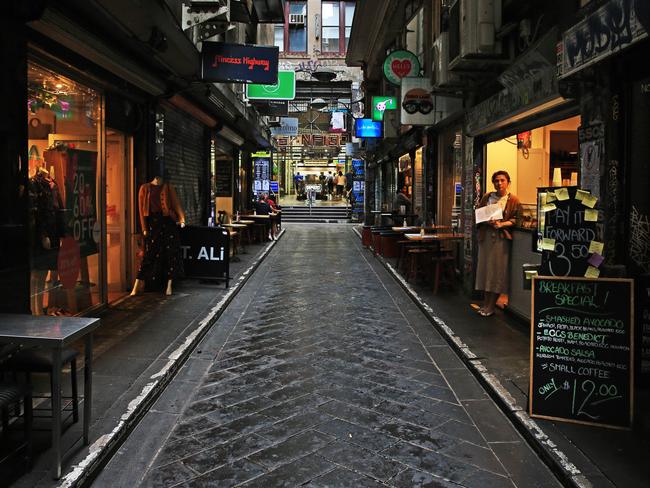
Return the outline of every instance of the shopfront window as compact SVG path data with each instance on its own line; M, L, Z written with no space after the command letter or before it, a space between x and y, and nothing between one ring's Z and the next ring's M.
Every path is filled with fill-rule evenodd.
M64 315L77 314L103 301L102 236L100 213L101 192L100 151L102 120L100 92L31 62L28 67L28 136L30 215L32 265L31 278L31 308L33 314Z
M510 191L519 197L524 211L518 225L527 228L536 228L537 189L541 187L579 185L578 136L578 129L581 117L577 116L544 126L517 133L503 139L487 144L487 160L485 178L487 191L493 191L490 181L491 175L498 170L506 170L511 178Z

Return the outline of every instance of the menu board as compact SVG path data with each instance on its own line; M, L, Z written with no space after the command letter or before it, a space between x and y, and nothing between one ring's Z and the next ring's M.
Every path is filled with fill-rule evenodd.
M575 187L538 188L538 221L537 250L542 252L542 262L539 274L545 276L585 276L594 278L599 276L598 268L603 261L603 245L599 240L597 231L598 211L595 207L597 199L588 192Z
M232 180L233 168L232 170L233 162L231 158L224 158L215 160L215 196L220 197L228 197L232 196Z
M256 195L260 192L268 192L270 188L270 156L268 157L253 157L254 167L254 173L253 190Z
M545 277L534 277L533 281L531 335L529 410L530 416L620 428L630 428L632 424L633 394L634 281L627 279L600 279Z

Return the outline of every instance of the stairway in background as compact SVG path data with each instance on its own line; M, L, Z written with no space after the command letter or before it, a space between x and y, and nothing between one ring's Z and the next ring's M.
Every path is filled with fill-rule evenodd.
M343 206L312 206L311 209L307 206L282 206L282 222L307 223L346 223L350 221L350 209Z

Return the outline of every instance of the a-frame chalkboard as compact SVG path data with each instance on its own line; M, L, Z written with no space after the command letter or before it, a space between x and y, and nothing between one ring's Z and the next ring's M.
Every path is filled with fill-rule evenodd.
M529 414L535 417L626 429L631 428L633 419L634 367L633 355L634 333L634 281L630 279L602 279L543 277L534 277L533 281L530 362Z

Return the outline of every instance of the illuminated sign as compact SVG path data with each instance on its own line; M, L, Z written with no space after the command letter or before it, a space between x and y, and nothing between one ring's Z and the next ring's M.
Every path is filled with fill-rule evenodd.
M355 133L356 137L363 138L382 138L382 123L371 119L355 119Z
M201 78L205 81L220 82L233 82L254 83L270 85L276 85L278 81L278 61L279 51L277 47L236 44L203 41L202 46L201 58L202 64L202 74Z
M396 97L382 96L372 96L372 120L377 121L382 121L386 110L397 110L397 104Z

